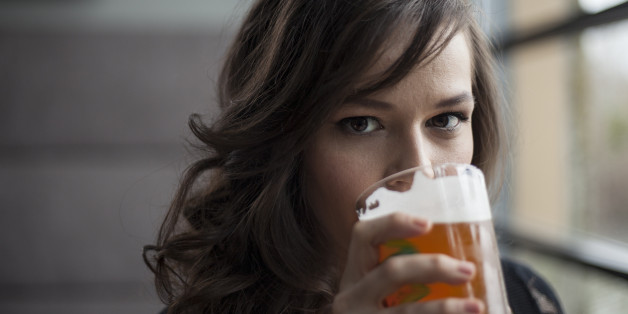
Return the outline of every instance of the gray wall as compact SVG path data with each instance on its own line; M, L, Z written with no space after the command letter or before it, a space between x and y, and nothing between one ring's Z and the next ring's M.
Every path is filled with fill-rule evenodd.
M105 29L101 30L25 28L1 26L0 34L0 313L155 313L162 307L154 292L150 274L141 259L142 246L152 242L181 172L191 159L185 147L187 116L193 112L209 114L216 111L213 104L214 82L224 49L231 37L223 30L143 30Z

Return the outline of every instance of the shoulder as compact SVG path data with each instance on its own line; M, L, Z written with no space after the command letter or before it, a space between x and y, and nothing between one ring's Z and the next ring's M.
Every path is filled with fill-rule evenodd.
M546 314L560 314L564 313L557 297L553 290L546 281L530 268L522 264L506 258L502 258L501 262L509 303L512 310L513 314L527 314L531 313Z

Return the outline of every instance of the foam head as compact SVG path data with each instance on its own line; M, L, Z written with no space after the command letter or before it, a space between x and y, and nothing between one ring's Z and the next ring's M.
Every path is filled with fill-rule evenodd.
M444 222L450 223L479 221L492 219L483 173L479 169L470 165L446 164L427 168L423 167L410 169L388 177L378 182L365 191L360 197L357 204L358 215L360 220L372 219L396 212L401 212L420 217L429 219L435 223Z

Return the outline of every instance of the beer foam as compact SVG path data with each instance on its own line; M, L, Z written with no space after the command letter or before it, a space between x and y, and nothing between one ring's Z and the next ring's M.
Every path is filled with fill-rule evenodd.
M466 175L438 177L433 179L425 177L422 173L416 172L410 189L402 192L380 187L368 196L366 200L366 209L360 209L359 220L366 220L381 217L396 212L401 212L428 219L436 223L470 222L487 220L491 220L491 212L484 180L481 173Z

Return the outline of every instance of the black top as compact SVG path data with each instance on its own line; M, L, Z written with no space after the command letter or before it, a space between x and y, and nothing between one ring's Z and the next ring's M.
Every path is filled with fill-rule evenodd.
M506 286L508 301L513 314L563 314L564 312L556 295L547 282L540 277L528 267L507 259L502 259L502 269Z
M508 301L513 314L562 314L564 313L559 301L552 289L545 280L540 277L528 267L507 259L502 259L502 269L506 286ZM164 309L159 314L166 314L168 309Z

